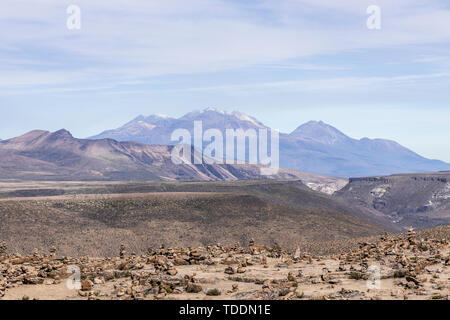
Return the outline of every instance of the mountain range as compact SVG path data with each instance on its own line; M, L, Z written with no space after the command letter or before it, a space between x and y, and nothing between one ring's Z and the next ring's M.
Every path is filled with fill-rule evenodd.
M173 164L172 159L172 150L175 146L150 145L134 142L121 142L110 139L91 140L74 138L69 131L62 129L55 132L35 130L18 137L7 140L0 141L0 179L39 180L128 181L172 181L176 180L221 181L228 181L266 178L260 174L260 165L238 164L193 164L193 157L200 157L195 151L191 152L192 159L181 164ZM343 179L323 176L281 168L277 174L269 177L273 179L301 179L311 188L330 194L344 186L348 182Z
M288 201L297 208L296 201L305 201L306 197L298 188L286 190L265 190L267 176L261 176L261 165L243 164L193 164L193 159L201 157L197 151L191 150L191 158L180 164L173 164L172 159L173 145L153 145L130 141L119 141L108 138L96 139L78 139L73 137L69 131L62 129L55 132L35 130L15 138L0 141L0 179L4 182L8 194L12 180L21 181L139 181L232 181L230 188L239 181L244 188L247 184L241 180L251 180L274 199L278 199L277 205L286 205ZM297 182L302 186L309 187L315 198L307 201L317 209L324 210L330 206L333 212L343 213L347 210L335 205L334 200L358 212L357 217L384 227L430 227L449 223L450 197L450 172L418 173L383 176L359 177L347 179L282 168L277 174L268 177L285 185ZM375 159L390 159L389 155L384 156L381 152L390 152L399 162L403 156L410 164L417 160L429 165L436 162L423 158L394 142L385 140L354 140L332 127L322 122L309 122L288 135L281 134L280 153L292 150L292 160L296 152L304 157L311 156L310 163L318 159L325 159L323 148L329 146L328 154L335 150L335 159L345 155L343 149L356 149L358 145L371 146L363 150L370 155L364 162L377 166ZM236 113L219 113L226 117L234 117L232 122L219 122L216 110L195 113L184 119L187 128L193 119L209 119L212 126L222 123L224 127L245 128L264 127L258 120ZM193 182L179 185L186 189L173 191L212 192L212 184L204 184L202 189L195 190ZM155 124L150 132L156 140L165 137L155 134L160 126ZM160 120L174 123L178 120L158 116ZM18 195L29 194L30 190L24 188L18 191ZM293 146L302 144L310 149L296 150ZM61 190L49 190L51 194L60 194ZM346 155L348 160L361 154ZM292 140L290 150L284 145ZM44 188L34 195L45 194ZM130 124L141 126L138 120ZM289 191L289 198L282 198ZM298 209L305 209L305 202ZM170 185L164 184L162 191Z
M450 170L450 164L437 160L432 160L425 158L392 140L363 138L358 140L351 138L332 126L320 121L311 121L297 127L294 131L288 134L280 132L280 166L284 168L331 176L336 176L345 178L396 174L401 173L430 172L446 170ZM238 111L226 112L211 107L200 111L191 112L179 118L173 118L163 115L139 116L119 128L103 132L89 139L101 139L108 138L120 141L131 141L153 145L172 145L176 142L171 141L171 135L174 130L182 128L189 130L193 135L193 121L202 121L203 129L218 129L225 135L225 129L271 129L255 118Z

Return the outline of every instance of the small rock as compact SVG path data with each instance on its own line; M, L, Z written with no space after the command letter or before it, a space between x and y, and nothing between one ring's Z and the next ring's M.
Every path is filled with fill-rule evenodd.
M105 282L104 278L102 277L97 277L95 278L94 279L94 284L104 284Z
M186 288L186 292L191 293L198 293L202 291L203 289L201 285L199 284L193 283L189 283Z
M246 272L246 268L242 267L238 267L236 272L239 273L245 273Z
M83 280L81 284L81 290L84 291L89 291L93 289L93 282L89 280Z
M231 266L230 266L226 268L224 272L227 274L231 274L230 275L235 273L235 269Z

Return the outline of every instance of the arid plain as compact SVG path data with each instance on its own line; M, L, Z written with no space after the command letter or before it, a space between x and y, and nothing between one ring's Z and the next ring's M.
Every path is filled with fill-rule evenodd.
M3 182L0 189L0 232L2 244L0 251L0 294L3 299L448 299L450 270L449 263L450 228L443 226L420 231L406 230L386 217L364 206L347 205L345 201L309 188L299 180L244 180L229 182L18 182L11 181ZM79 270L80 287L69 287L67 281L74 277L73 270Z

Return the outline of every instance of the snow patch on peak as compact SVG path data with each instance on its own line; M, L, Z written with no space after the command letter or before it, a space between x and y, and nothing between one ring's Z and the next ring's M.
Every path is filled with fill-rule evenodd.
M154 115L156 117L165 119L169 118L169 116L165 114L160 114L158 113Z
M238 111L234 111L230 114L232 115L238 119L242 121L247 121L255 125L255 126L262 127L260 128L264 127L259 121L254 118L243 113Z
M229 115L229 113L227 113L227 112L214 107L209 107L204 109L203 110L199 112L201 113L210 112L214 112L224 115Z

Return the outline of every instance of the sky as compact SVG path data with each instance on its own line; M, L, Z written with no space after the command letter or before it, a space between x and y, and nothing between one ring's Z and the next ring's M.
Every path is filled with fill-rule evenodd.
M212 107L228 111L239 110L282 132L289 132L308 120L323 120L354 138L384 138L394 140L426 157L450 162L450 4L444 0L217 0L94 0L2 0L0 4L0 139L7 139L35 129L55 131L64 127L77 137L84 138L122 125L139 115L164 114L177 118L190 111ZM380 9L380 29L368 28L367 23L373 13L366 10L374 4ZM75 4L80 10L80 28L69 29L67 23L74 15L66 9Z

